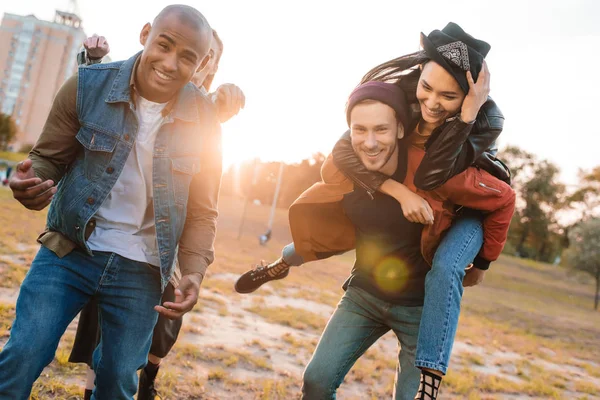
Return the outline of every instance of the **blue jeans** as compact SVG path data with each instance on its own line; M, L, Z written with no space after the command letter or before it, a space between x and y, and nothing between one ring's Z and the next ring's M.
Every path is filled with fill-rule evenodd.
M400 345L394 391L394 400L413 400L419 386L420 370L414 366L417 339L422 307L408 307L391 304L380 299L357 287L349 286L329 321L323 333L312 357L304 372L303 378L302 399L314 400L335 399L337 389L350 369L362 354L382 336L390 330L394 330Z
M161 295L161 281L159 271L148 264L129 260L113 253L95 252L94 258L77 249L61 259L45 247L40 248L21 287L16 307L16 318L13 324L10 337L0 356L0 400L27 400L33 384L44 368L52 361L60 339L69 324L93 295L97 298L100 310L101 342L94 354L94 369L97 374L93 399L132 399L137 389L137 370L145 365L157 314L152 308L159 303Z
M479 252L483 243L483 233L481 216L472 212L468 212L455 220L436 251L431 269L426 276L425 285L425 297L423 311L419 333L415 366L422 368L427 368L439 371L445 374L447 370L458 324L463 288L462 282L465 275L465 269L474 259Z
M483 231L481 217L478 213L466 210L464 214L455 220L438 247L436 251L431 270L427 274L425 284L425 296L422 321L420 326L415 365L420 368L427 368L439 371L445 374L447 370L457 328L463 291L462 281L465 275L465 269L474 259L479 252L483 243ZM294 243L290 243L282 250L282 257L290 266L298 266L303 264L302 257L295 253Z

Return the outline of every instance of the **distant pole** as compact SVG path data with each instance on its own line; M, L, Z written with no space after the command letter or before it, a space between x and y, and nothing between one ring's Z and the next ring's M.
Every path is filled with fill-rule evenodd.
M243 212L241 218L237 239L239 240L241 238L245 221L246 214L249 202L251 201L251 198L254 191L254 188L257 182L258 178L258 166L257 159L254 160L253 176L250 188L246 197Z
M272 230L276 209L277 204L282 182L283 173L284 167L284 163L281 161L280 165L276 187L272 204L271 211L266 233L258 238L261 245L265 245L267 241L271 239Z
M268 229L271 230L273 225L275 213L282 182L282 179L284 167L284 163L282 162L281 161L279 170L277 183L272 205L270 217L268 225Z
M250 201L250 197L248 196L246 196L246 198L244 206L238 233L238 237L237 238L238 240L241 239L242 234L247 210L249 201Z

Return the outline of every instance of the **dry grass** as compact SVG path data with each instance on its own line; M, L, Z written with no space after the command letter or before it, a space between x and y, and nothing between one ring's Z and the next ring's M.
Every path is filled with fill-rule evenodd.
M208 380L222 380L226 378L227 374L227 372L221 367L216 367L210 371L208 375Z
M36 245L36 239L43 230L45 225L46 211L38 212L29 211L12 198L12 193L6 188L0 187L0 208L2 212L0 215L0 254L16 254L27 253L32 254L34 251L30 249ZM29 250L21 250L26 248Z
M574 387L577 392L588 394L594 396L594 395L598 395L600 392L600 387L594 384L587 381L580 380L575 382Z
M289 306L277 307L266 307L262 305L254 305L245 309L248 311L257 314L269 322L286 326L296 329L303 330L310 329L318 331L323 329L327 321L326 319L319 315L306 310Z
M477 354L471 353L467 353L469 354L463 355L463 356L467 363L468 363L479 366L483 366L485 362L483 357Z
M0 160L5 160L15 162L19 162L27 158L27 154L25 153L14 152L4 151L0 151Z
M220 279L214 278L208 278L204 280L202 285L203 289L208 289L213 292L223 295L233 295L235 292L234 287L232 282ZM213 303L217 302L215 297L208 296L207 301ZM200 300L204 300L203 296Z
M290 241L285 212L278 211L272 240L264 247L258 246L256 236L263 232L269 209L262 207L251 208L242 240L237 240L237 230L241 208L233 199L224 197L221 202L221 214L216 249L217 258L205 280L198 305L184 324L181 340L165 360L159 376L158 388L164 399L286 399L298 397L301 371L313 350L327 319L311 310L265 303L260 296L271 293L283 297L303 299L334 307L343 293L340 287L350 270L353 255L349 254L293 269L287 279L267 284L249 299L234 292L232 278L263 259L271 261L279 257L281 247ZM529 396L546 399L579 398L595 398L600 390L585 377L600 378L600 355L597 351L597 339L600 335L600 313L593 312L593 285L581 283L578 277L569 275L562 268L506 257L493 264L482 285L465 290L458 340L480 350L462 353L444 380L440 398L478 400L503 399L509 396ZM44 226L45 214L26 211L12 199L9 191L0 189L0 255L9 256L0 259L0 286L15 288L21 282L34 254L35 239ZM339 398L377 399L390 397L397 356L394 336L385 336L357 362L339 391ZM62 341L54 360L37 382L32 399L73 399L82 394L85 368L67 364L73 334ZM0 346L6 341L14 315L14 305L0 303ZM272 327L273 332L249 330L247 310L251 312ZM232 328L219 326L219 315L230 321L232 315L240 316ZM551 364L566 363L568 367L560 373L544 367L543 360ZM224 338L242 336L241 344L231 344ZM220 328L237 330L233 333L229 332L220 340ZM290 370L285 369L274 360L287 360ZM505 354L517 353L518 358L501 358ZM487 367L503 373L486 373Z
M8 338L10 331L11 326L15 316L15 306L11 304L0 303L0 339Z
M267 345L264 344L261 340L257 339L253 339L251 342L247 342L247 346L257 348L261 350L266 352L268 349Z
M278 399L283 399L293 397L290 393L290 386L292 386L291 382L283 381L278 379L276 380L266 380L262 382L262 386L260 390L259 399L263 400Z
M61 399L68 400L80 399L84 390L79 386L74 384L66 384L60 376L48 376L37 381L32 390L30 399L33 400Z
M307 352L312 353L317 345L317 340L315 339L311 340L301 339L296 336L289 333L287 333L282 336L283 342L287 343L289 351L294 349L299 350L303 350Z
M2 276L2 280L0 280L0 287L9 288L14 288L20 286L24 279L27 273L28 269L25 265L14 263L16 262L4 261L0 261L0 276Z
M269 370L273 369L269 360L263 356L254 354L248 351L236 349L230 349L223 346L204 346L200 347L192 344L178 342L173 350L176 360L178 360L178 365L185 366L192 366L193 362L200 361L213 364L221 364L227 367L232 367L241 364L256 369Z

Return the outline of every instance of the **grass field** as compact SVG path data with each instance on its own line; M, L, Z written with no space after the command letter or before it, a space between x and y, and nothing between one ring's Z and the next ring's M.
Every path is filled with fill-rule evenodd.
M216 246L217 258L204 282L199 303L186 317L181 337L161 369L159 377L159 389L163 399L289 399L298 397L302 371L311 356L324 325L342 294L341 286L351 267L353 255L348 254L295 269L287 279L267 285L251 295L238 295L232 288L237 275L262 259L273 261L290 238L284 210L278 211L272 240L264 247L258 245L257 236L264 231L269 211L267 207L254 206L250 208L241 239L237 239L242 205L240 200L224 197L221 202L219 229ZM445 379L439 399L600 399L600 313L593 311L593 285L585 276L570 275L561 268L503 256L492 268L481 285L465 290L461 319L449 374ZM27 212L13 200L8 190L0 189L0 348L8 338L18 288L36 251L35 240L44 225L44 213ZM339 399L390 399L397 353L397 339L388 333L367 352L352 369L339 391ZM75 327L73 323L61 342L54 361L45 369L32 394L32 399L77 399L83 392L85 367L67 363Z
M7 152L0 151L0 160L4 160L12 162L18 162L23 160L27 158L27 154L23 153L14 152L10 152L6 151Z

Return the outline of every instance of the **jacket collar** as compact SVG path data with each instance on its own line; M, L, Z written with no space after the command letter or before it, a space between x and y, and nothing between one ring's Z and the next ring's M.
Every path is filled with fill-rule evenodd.
M141 54L141 51L122 63L114 80L110 91L105 101L108 103L125 102L129 103L131 102L135 104L132 94L132 90L134 87L134 75L133 73L139 62L138 59Z

